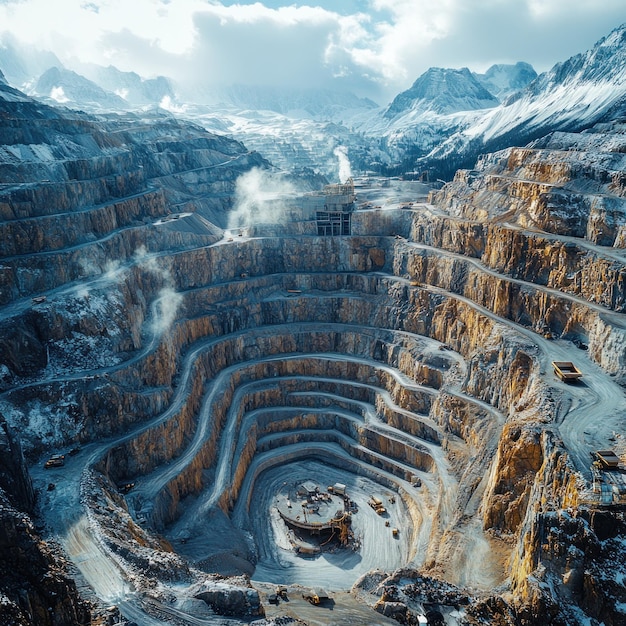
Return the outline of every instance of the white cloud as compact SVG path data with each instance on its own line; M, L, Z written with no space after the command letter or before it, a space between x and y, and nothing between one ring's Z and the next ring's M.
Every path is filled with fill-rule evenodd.
M56 86L51 89L50 94L50 98L61 104L69 102L69 100L65 94L64 90L62 86Z
M383 100L406 88L430 66L469 67L481 72L494 62L531 61L540 71L585 49L626 20L625 0L460 0L354 0L337 3L324 0L311 0L312 6L292 4L294 0L258 2L239 1L228 6L215 0L6 0L0 4L0 27L30 45L54 51L69 68L76 67L79 61L115 65L124 71L133 70L145 76L167 74L191 84L230 83L282 84L344 87Z

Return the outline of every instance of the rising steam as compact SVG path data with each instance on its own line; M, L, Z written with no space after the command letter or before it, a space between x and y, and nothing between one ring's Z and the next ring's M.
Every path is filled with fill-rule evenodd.
M339 164L339 182L344 183L352 177L351 165L348 156L348 150L346 146L341 145L334 149L334 155L338 158Z
M286 207L283 196L295 193L295 188L282 175L254 168L239 177L236 182L234 208L229 217L228 229L230 230L261 223L280 223L284 218Z
M181 294L175 291L173 279L169 270L160 266L157 260L154 256L149 255L144 247L140 247L135 253L135 259L141 268L159 277L163 281L163 286L160 290L154 308L154 318L152 324L152 330L155 335L161 334L167 331L176 318L177 311L183 299Z

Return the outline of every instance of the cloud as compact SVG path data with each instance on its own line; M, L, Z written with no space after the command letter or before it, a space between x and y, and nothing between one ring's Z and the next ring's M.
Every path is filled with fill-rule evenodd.
M69 100L65 94L64 90L62 86L52 87L50 94L50 98L54 99L57 102L61 104L67 103Z
M494 62L528 61L541 71L587 48L626 20L624 0L487 0L347 0L339 3L329 0L311 0L311 6L278 0L250 2L243 0L54 0L6 0L0 3L0 25L25 43L54 51L69 68L77 68L79 62L92 62L138 72L144 76L169 75L187 85L238 84L246 83L307 86L349 89L385 104L431 66L465 67L481 72Z
M330 41L339 35L338 16L322 9L288 7L277 10L271 10L259 4L247 6L234 6L227 10L223 7L196 13L194 20L197 37L191 60L206 80L220 84L240 83L253 84L288 84L298 86L328 84L332 77L332 70L324 60L325 51Z

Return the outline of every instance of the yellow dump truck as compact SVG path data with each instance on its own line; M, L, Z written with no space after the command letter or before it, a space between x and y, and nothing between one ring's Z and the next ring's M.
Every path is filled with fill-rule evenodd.
M49 469L55 467L60 467L64 466L65 462L65 455L52 455L44 464L44 468Z
M617 468L619 465L620 459L613 450L597 450L593 455L597 460L603 468Z
M313 590L311 592L303 594L303 598L310 603L314 605L318 605L330 601L331 599L329 595L325 590L321 589Z
M574 382L582 377L582 373L572 362L566 361L553 361L552 364L555 373L563 382Z
M378 498L375 496L371 496L368 503L374 510L378 515L382 515L387 512L380 498Z

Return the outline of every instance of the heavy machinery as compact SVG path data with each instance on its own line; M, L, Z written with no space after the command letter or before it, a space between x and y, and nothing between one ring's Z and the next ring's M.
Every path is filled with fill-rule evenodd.
M553 361L552 364L555 373L563 382L574 382L582 377L582 373L572 362L566 361Z

